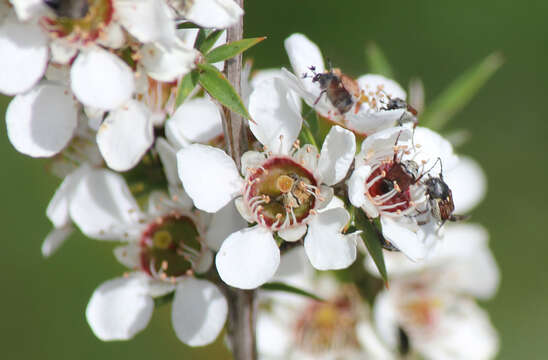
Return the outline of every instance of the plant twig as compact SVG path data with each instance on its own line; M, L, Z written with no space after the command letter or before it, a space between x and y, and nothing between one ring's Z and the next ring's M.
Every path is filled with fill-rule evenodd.
M228 337L232 352L235 360L257 360L257 354L255 332L256 314L255 291L237 289L225 286L224 291L228 304ZM223 107L224 117L223 126L228 152L240 169L241 167L241 156L247 147L246 130L243 117ZM240 54L226 62L225 70L227 78L238 94L241 94L241 81L242 55ZM243 39L243 16L236 24L227 30L227 43ZM243 9L244 0L236 0L239 6Z

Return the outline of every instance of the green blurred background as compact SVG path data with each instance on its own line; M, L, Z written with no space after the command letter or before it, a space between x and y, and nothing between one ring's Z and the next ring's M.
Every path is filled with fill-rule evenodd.
M548 172L545 158L548 148L547 136L548 54L548 2L539 0L518 3L510 0L488 1L359 1L265 0L247 1L245 25L246 36L266 35L269 39L249 52L257 68L274 67L288 63L282 42L292 32L302 32L318 43L324 54L347 73L355 76L368 72L364 55L365 45L372 40L381 47L396 70L396 79L405 86L411 77L419 76L424 80L427 102L464 70L495 50L501 50L506 63L468 107L451 122L449 129L469 129L473 136L461 151L477 158L489 176L488 198L473 212L473 220L484 224L491 232L491 244L502 272L502 284L497 297L486 305L501 336L500 359L545 359L548 316L547 258L548 243L542 230L548 216L545 185L548 181ZM40 244L51 227L44 212L59 181L45 172L46 161L28 158L16 152L2 133L0 140L2 163L0 194L3 248L0 254L0 276L2 280L1 319L1 356L5 359L156 359L167 358L190 359L228 359L219 342L214 353L208 348L190 350L177 340L171 327L168 305L155 312L150 326L130 342L103 343L95 338L85 322L84 309L94 288L103 281L122 273L123 269L111 255L111 245L88 240L79 235L73 236L56 255L46 260L41 257ZM2 117L9 99L1 98Z

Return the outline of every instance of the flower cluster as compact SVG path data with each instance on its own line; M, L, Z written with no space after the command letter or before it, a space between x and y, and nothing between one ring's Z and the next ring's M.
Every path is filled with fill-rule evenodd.
M241 71L239 95L222 73L225 62L265 38L228 40L223 30L239 21L244 12L233 0L88 0L72 1L12 0L9 5L0 2L1 93L14 96L6 113L8 139L18 151L29 156L51 158L49 169L63 180L45 211L54 227L41 246L44 256L51 256L76 228L89 238L120 243L113 254L125 268L123 275L102 283L92 294L85 315L95 335L102 340L126 340L141 331L149 321L156 303L172 301L172 325L180 341L195 347L212 343L224 327L230 307L225 293L239 289L269 289L280 281L291 285L279 289L316 293L324 300L258 294L269 310L261 311L258 326L260 352L271 358L370 358L389 359L415 352L428 359L488 359L497 352L497 338L483 310L470 297L485 298L492 296L498 284L498 271L486 244L486 232L478 225L456 224L482 198L486 187L482 171L473 160L455 154L452 144L440 134L420 125L420 104L408 104L405 90L393 80L374 73L353 78L336 68L326 67L320 49L302 34L292 34L284 43L293 71L283 68L258 71L250 78L250 62ZM231 112L247 118L237 135L230 126ZM325 274L317 278L315 271L338 270L336 274L349 276L344 284ZM235 140L248 152L227 152ZM379 276L390 285L383 291L378 286Z

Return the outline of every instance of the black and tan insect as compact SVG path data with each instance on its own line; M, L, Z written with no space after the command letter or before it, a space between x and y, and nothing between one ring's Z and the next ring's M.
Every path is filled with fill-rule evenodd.
M312 82L318 83L321 90L320 94L314 103L315 106L319 101L322 95L325 94L333 106L338 110L341 115L351 110L352 106L356 103L356 99L360 97L360 89L357 81L341 72L340 69L331 69L322 73L316 73L316 68L310 65L309 70L313 72ZM302 78L309 76L305 73Z
M426 187L426 194L429 200L432 215L443 225L447 221L460 221L469 218L465 215L459 215L453 214L454 208L455 208L452 193L449 187L443 179L443 170L439 173L439 177L430 177L423 183ZM440 158L439 160L441 165Z

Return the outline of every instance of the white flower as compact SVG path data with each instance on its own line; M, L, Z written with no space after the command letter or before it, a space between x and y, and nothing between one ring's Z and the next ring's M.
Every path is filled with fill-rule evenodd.
M19 20L12 14L0 24L0 51L4 54L2 66L7 75L0 79L0 92L12 95L27 91L42 77L49 61L60 64L69 64L71 68L70 77L70 86L74 94L83 105L104 110L112 110L121 106L132 97L135 90L134 72L127 63L107 49L119 50L127 44L124 28L134 39L144 44L141 48L133 43L129 54L133 60L140 60L151 77L163 81L173 81L187 73L193 67L197 52L183 45L176 35L176 27L173 12L164 0L99 0L79 9L75 6L70 8L63 6L54 9L42 1L13 0L13 4Z
M369 317L369 309L355 287L349 284L340 285L327 275L312 278L313 270L307 262L301 248L295 248L283 255L276 279L291 284L323 298L326 301L316 301L302 296L278 292L261 294L261 302L267 306L260 306L257 321L257 345L261 359L307 360L318 359L324 360L347 359L373 359L382 360L395 359L379 340L373 330Z
M332 71L340 79L342 74L337 74L337 70L326 69L324 63L322 55L317 45L310 41L306 36L296 33L286 39L284 44L295 75L284 69L284 77L289 85L309 106L313 107L322 116L360 135L370 135L377 131L391 127L400 122L408 121L411 114L402 108L389 108L388 105L391 99L400 99L405 101L406 93L396 82L379 75L370 74L361 76L355 81L346 76L344 80L351 83L348 95L351 99L352 107L344 113L337 107L329 97L329 92L323 94L318 81L313 81L314 75ZM309 68L315 67L314 72Z
M469 224L449 225L444 240L428 260L420 264L414 263L396 253L385 253L387 270L391 277L390 289L379 294L375 302L374 309L376 324L379 334L391 348L396 349L401 346L402 331L407 338L411 350L420 353L425 359L490 359L494 357L498 348L497 336L485 312L471 300L470 296L486 299L490 298L497 289L499 281L499 272L493 257L487 245L487 233L481 226ZM368 268L372 270L373 265L368 263Z
M187 1L169 0L172 6L187 20L206 28L219 28L217 29L227 28L233 25L243 16L244 12L234 0L199 0Z
M441 161L444 171L453 168L458 160L453 153L451 145L439 135L427 129L418 127L414 133L414 141L411 141L412 131L403 126L380 131L366 138L362 144L361 152L356 156L355 169L348 182L349 199L354 206L361 207L370 218L380 217L384 237L411 259L416 260L424 259L439 240L438 221L431 213L423 181L418 181L420 177L427 179L430 174L438 177Z
M98 239L125 241L127 244L114 250L117 259L133 271L126 276L107 281L97 288L91 298L86 311L87 320L95 334L102 340L123 340L131 338L145 327L149 321L153 308L153 298L173 292L172 320L175 331L180 340L191 346L200 346L213 342L223 327L227 312L227 303L220 291L215 285L207 281L194 278L193 274L207 271L212 263L212 255L206 245L207 227L210 217L191 210L192 204L183 198L173 199L162 193L153 193L149 196L147 212L141 212L128 187L120 175L102 169L92 171L80 181L73 192L69 208L70 215L74 222L87 236ZM224 221L216 221L217 232L223 233Z
M195 144L181 150L177 154L179 175L185 189L198 208L214 213L237 197L236 204L241 214L248 222L257 223L254 227L243 229L232 234L224 241L216 257L217 268L222 279L231 286L243 288L254 288L266 282L275 272L279 263L279 250L273 235L275 231L285 241L296 241L305 235L304 246L313 265L319 269L340 269L348 266L356 259L355 235L341 235L341 231L350 219L345 209L334 209L320 213L317 212L332 198L332 190L329 186L338 183L345 177L355 151L355 141L352 133L339 127L334 127L327 136L320 155L313 146L307 145L295 152L291 150L300 130L302 120L292 97L281 79L274 78L260 83L251 95L249 110L256 124L250 124L250 129L258 140L268 149L268 153L248 152L242 156L242 177L232 159L220 149Z

